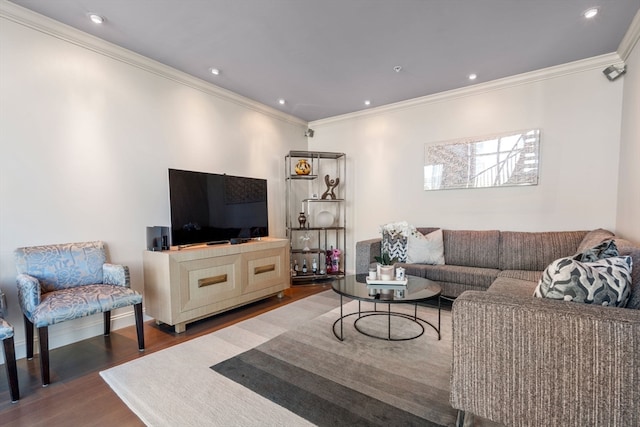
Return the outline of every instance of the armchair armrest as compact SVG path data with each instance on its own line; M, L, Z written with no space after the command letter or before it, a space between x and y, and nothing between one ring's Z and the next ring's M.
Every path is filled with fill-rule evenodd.
M457 299L452 308L453 352L451 387L451 404L455 408L508 425L519 426L557 425L570 426L599 425L640 425L640 364L636 356L640 353L640 310L597 306L529 297L519 297L467 290Z
M130 287L130 277L129 270L128 266L105 263L103 266L103 284L115 285L119 286Z
M382 238L377 238L356 242L356 274L367 274L371 263L375 262L375 256L380 256L381 252L381 246Z
M24 314L27 318L32 319L32 314L35 309L41 302L41 288L39 280L36 278L27 274L18 274L16 279L18 292L19 303Z

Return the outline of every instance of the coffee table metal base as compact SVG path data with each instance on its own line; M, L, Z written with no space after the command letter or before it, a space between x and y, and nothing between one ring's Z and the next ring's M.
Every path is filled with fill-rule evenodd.
M344 324L343 320L348 317L357 315L358 317L354 322L354 328L360 333L367 336L388 341L405 341L418 338L425 333L424 325L428 325L436 331L439 341L441 338L440 330L441 322L441 312L440 301L438 298L438 323L437 327L432 323L417 316L417 308L418 304L414 303L414 315L393 311L391 311L391 304L387 304L387 311L378 311L377 306L378 302L374 303L374 310L367 310L363 311L361 308L361 301L358 301L358 311L352 313L344 314L343 309L343 296L340 294L340 316L333 324L332 330L334 334L340 341L344 341ZM359 320L372 316L386 316L388 320L387 325L387 332L386 336L376 335L367 332L358 327ZM406 337L394 337L391 333L391 318L394 317L407 319L418 325L420 329L419 333ZM336 325L340 324L340 333L336 332Z

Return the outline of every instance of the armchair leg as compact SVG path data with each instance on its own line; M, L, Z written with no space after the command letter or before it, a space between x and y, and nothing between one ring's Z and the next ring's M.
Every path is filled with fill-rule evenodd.
M39 327L38 330L40 346L40 362L42 383L43 387L48 386L50 382L49 359L48 329L46 325L45 327Z
M3 341L5 358L5 367L10 389L10 395L12 403L16 402L20 399L18 383L17 368L15 355L14 336L7 338Z
M105 311L104 314L104 336L109 336L110 334L111 313L110 311L109 311Z
M144 351L145 346L144 339L143 319L142 306L142 302L134 305L135 318L138 342L139 351Z
M23 315L26 338L26 356L28 360L34 359L33 358L34 334L34 326L32 322L25 316Z

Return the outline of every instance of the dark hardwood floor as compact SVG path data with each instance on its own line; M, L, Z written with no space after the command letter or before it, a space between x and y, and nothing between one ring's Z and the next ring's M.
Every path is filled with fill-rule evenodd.
M17 361L21 400L17 403L11 404L5 369L0 369L0 426L140 426L144 425L115 394L99 375L100 371L209 333L305 297L331 288L330 283L311 286L297 286L286 290L283 298L272 297L240 308L189 324L185 333L177 334L167 325L156 325L154 321L145 322L145 352L140 353L137 349L135 325L114 331L107 337L99 336L52 350L50 356L51 384L43 389L41 385L38 354L31 360L21 359Z

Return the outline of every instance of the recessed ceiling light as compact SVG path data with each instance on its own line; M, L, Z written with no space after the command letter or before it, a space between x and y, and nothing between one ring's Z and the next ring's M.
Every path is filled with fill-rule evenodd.
M91 14L88 15L90 20L94 23L96 24L100 24L104 23L105 19L101 16L100 15L91 13Z
M284 105L286 103L285 99L281 98L279 100L278 98L278 102L280 105Z
M371 103L371 101L369 100L365 100L364 103L364 105L369 106Z
M468 79L471 80L475 80L477 78L477 74L473 73L472 73L468 75Z
M598 8L590 8L583 13L583 16L588 19L595 17L598 13L599 12Z
M217 68L210 68L210 70L209 70L211 74L218 76L220 74L220 70Z

